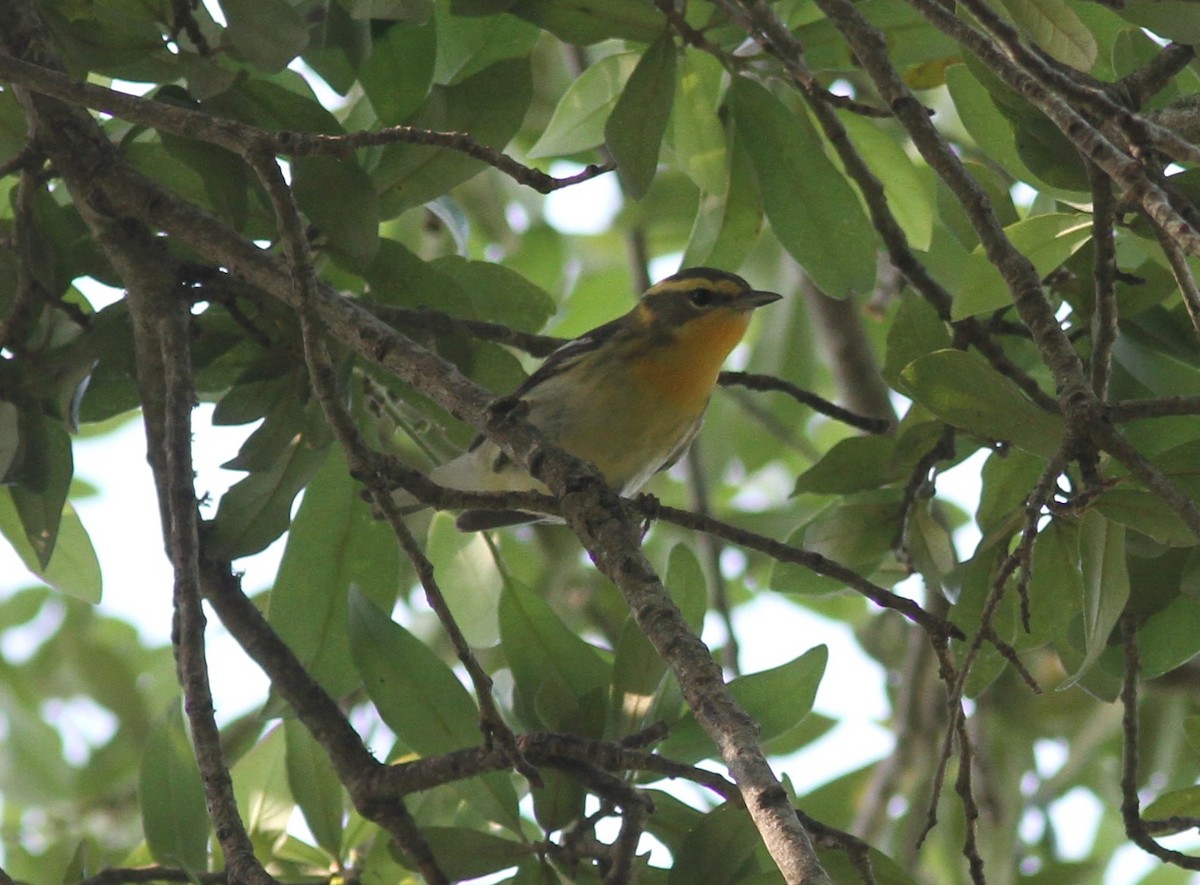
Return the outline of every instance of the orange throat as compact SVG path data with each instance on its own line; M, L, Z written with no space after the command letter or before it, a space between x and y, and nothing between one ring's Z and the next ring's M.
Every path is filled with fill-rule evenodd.
M633 372L639 388L651 391L670 405L698 415L706 405L724 360L742 338L749 324L750 312L718 311L710 315L693 320L682 327L671 342L635 361Z

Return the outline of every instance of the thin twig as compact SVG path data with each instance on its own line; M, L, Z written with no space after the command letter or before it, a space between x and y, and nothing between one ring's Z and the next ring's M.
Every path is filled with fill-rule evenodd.
M1090 360L1090 376L1093 389L1101 402L1106 401L1112 366L1112 353L1118 334L1118 308L1115 290L1115 242L1113 229L1115 205L1110 179L1092 162L1086 161L1093 201L1092 241L1094 245L1093 275L1094 305L1091 323L1092 349Z
M518 162L497 149L481 144L466 132L444 132L403 125L342 135L332 135L292 131L271 131L207 113L142 98L76 79L64 73L0 54L0 79L62 101L103 111L117 117L165 132L222 146L241 155L252 148L267 149L272 153L298 157L323 155L346 158L361 148L395 144L408 144L442 148L462 153L486 163L519 183L544 194L589 180L615 169L611 164L591 165L573 175L557 178Z
M370 451L349 414L337 385L336 374L319 331L313 307L317 299L317 286L302 223L291 193L274 158L264 152L252 156L252 162L272 200L296 286L301 292L301 329L306 362L313 388L328 421L345 452L350 469L357 475L374 476L377 459ZM537 772L521 756L516 747L515 737L504 721L492 694L493 683L475 656L452 613L435 578L433 566L410 531L389 491L369 483L368 488L375 505L384 515L416 569L428 602L437 615L472 681L481 713L480 726L487 740L496 739L510 754L514 767L536 785L541 784Z
M881 607L898 612L934 637L945 636L964 638L960 630L948 622L929 613L914 601L899 596L868 580L849 568L818 553L793 546L710 517L663 505L648 496L641 496L633 501L647 517L660 519L685 528L708 533L743 547L764 553L778 561L798 565L839 581Z
M1147 218L1167 259L1179 290L1183 302L1195 330L1200 333L1200 290L1186 255L1178 242L1153 219Z
M1141 670L1141 661L1134 613L1127 611L1122 614L1120 628L1125 660L1125 671L1121 694L1123 710L1122 729L1123 737L1121 785L1121 812L1127 837L1143 850L1162 861L1190 870L1200 870L1200 858L1166 848L1153 839L1141 816L1138 790L1140 761L1139 741L1140 733L1138 706L1138 686Z
M717 379L722 386L738 386L757 391L777 391L785 393L800 403L830 417L871 434L887 434L893 429L893 423L889 420L860 415L827 400L784 379L769 375L744 372L722 371Z
M1109 404L1109 419L1116 423L1147 419L1185 415L1200 415L1200 396L1170 396L1144 399L1127 400Z

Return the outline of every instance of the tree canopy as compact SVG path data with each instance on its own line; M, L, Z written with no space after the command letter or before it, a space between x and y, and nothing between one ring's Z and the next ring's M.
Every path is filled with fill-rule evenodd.
M38 581L0 599L2 882L408 882L875 883L1100 883L1132 849L1155 862L1145 885L1190 882L1200 818L1200 469L1200 177L1200 9L1193 0L603 0L1 0L0 34L0 530ZM722 376L697 446L642 498L619 499L591 467L548 443L505 398L561 342L626 311L652 280L682 266L720 267L788 297L764 311ZM95 548L71 501L92 491L72 475L75 439L113 433L133 420L144 426L163 533L137 543L167 549L174 585L106 586L103 593L173 598L172 647L146 647L130 622L97 609L103 583ZM801 791L780 774L780 759L827 736L837 721L812 709L821 682L842 685L819 635L789 636L785 664L744 673L738 610L766 594L846 625L887 674L893 751L884 759ZM488 496L439 488L426 474L483 432L553 493ZM217 724L204 646L209 617L217 618L271 681L255 713ZM231 468L243 476L214 502L194 476L196 416L247 431ZM468 535L454 528L455 510L519 505L565 521ZM113 720L112 735L70 752L52 711L81 698ZM240 563L287 535L271 587L243 587ZM964 510L943 474L968 460L980 477L979 499ZM1100 809L1090 830L1060 813L1073 795ZM584 195L594 180L616 183L613 211ZM563 202L586 233L551 222L550 200ZM16 655L4 638L33 630L33 651ZM394 502L399 488L428 507L408 516ZM119 497L121 475L98 479Z

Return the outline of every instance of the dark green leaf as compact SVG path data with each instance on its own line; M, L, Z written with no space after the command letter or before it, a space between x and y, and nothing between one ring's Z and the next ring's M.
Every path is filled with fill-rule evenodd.
M510 12L551 32L568 43L589 44L613 37L642 42L651 42L660 36L663 30L663 17L649 0L611 0L564 3L559 0L517 0L508 7Z
M431 826L422 828L422 833L437 861L438 868L452 881L474 879L513 866L529 857L534 850L528 845L469 828ZM396 851L393 856L404 866L412 868L411 862L402 852Z
M874 283L876 238L855 192L842 174L827 157L820 137L803 111L792 112L764 87L742 76L735 77L731 91L737 138L745 145L752 160L768 219L779 242L796 258L825 293L838 299L852 292L868 292ZM831 241L839 244L837 249L828 248Z
M329 157L310 157L294 159L292 167L294 195L300 208L320 233L327 237L333 254L350 270L360 271L372 262L379 249L379 212L377 195L370 178L352 159L340 160Z
M402 124L425 100L432 83L436 56L436 31L433 27L396 24L373 39L370 55L359 71L359 80L381 123L385 125Z
M747 875L762 870L755 858L759 837L751 818L744 808L726 802L704 816L696 826L690 831L675 855L675 862L668 875L667 882L671 885L694 885L702 882L706 885L732 885L743 880Z
M1080 546L1083 583L1083 627L1084 657L1063 687L1073 684L1081 678L1107 647L1110 636L1129 597L1130 589L1129 576L1125 556L1125 528L1107 519L1095 511L1088 511L1080 522Z
M198 873L207 870L209 823L203 788L191 744L186 731L179 701L175 699L168 707L164 717L150 730L142 750L139 789L143 831L153 857L161 863L176 866Z
M896 439L881 436L850 437L837 443L817 463L798 477L793 493L837 494L872 489L889 483L900 477L894 462Z
M924 252L930 248L935 212L935 195L932 179L925 176L905 151L903 142L880 125L880 121L868 119L850 112L841 112L838 116L852 142L872 172L883 185L888 204L912 248Z
M528 725L556 731L566 731L596 737L601 734L607 713L605 699L610 681L610 667L588 643L574 634L543 600L519 582L511 581L505 587L500 604L500 630L503 648L510 665L515 683L515 706Z
M1122 17L1135 24L1165 38L1187 45L1200 42L1200 19L1196 15L1195 4L1189 0L1129 0L1116 10Z
M908 363L935 351L949 348L952 343L949 330L930 303L909 289L900 295L900 306L888 330L888 355L883 367L883 377L897 390L905 392L903 372Z
M497 150L502 149L518 130L532 97L531 73L528 60L512 59L495 63L480 73L449 87L434 87L429 98L407 121L413 126L443 131L468 133L479 143ZM449 149L397 144L385 148L372 175L382 196L382 216L389 217L443 195L448 190L482 171L486 165L461 152Z
M289 527L293 499L307 484L325 460L329 442L328 428L302 430L291 438L275 463L268 469L252 473L235 484L223 495L207 541L210 556L233 559L263 550Z
M828 648L820 644L789 662L774 668L736 678L728 684L735 701L761 726L760 738L765 742L793 730L809 715L828 660ZM690 712L684 719L673 725L669 736L662 746L662 752L666 757L693 762L715 755L717 749Z
M25 540L36 556L39 572L46 569L54 552L73 471L73 460L70 436L62 422L47 418L38 411L27 411L20 414L20 466L9 470L8 482L16 481L10 490L11 498L24 530Z
M224 32L235 52L264 71L275 72L283 69L306 47L308 40L307 27L288 0L221 0L221 6L229 24Z
M645 195L656 172L660 150L674 98L677 51L671 33L667 32L648 47L630 76L604 127L605 141L616 162L621 179L628 193L636 200Z
M729 181L722 194L702 193L682 263L684 267L691 266L740 267L758 240L763 228L763 206L749 152L741 139L734 139L729 148Z
M1072 622L1081 612L1084 588L1080 560L1078 527L1057 518L1039 532L1034 546L1031 574L1027 594L1029 599L1031 633L1028 640L1030 646L1046 642L1061 643L1069 641L1069 633Z
M540 331L556 311L557 305L550 295L517 273L499 264L481 261L469 261L457 256L447 256L431 263L434 269L449 276L469 297L474 307L474 317L530 332Z
M900 530L899 511L900 491L886 489L849 495L841 502L822 511L789 538L788 543L819 553L864 575L870 575L889 554ZM776 563L771 572L770 587L777 592L806 595L838 592L844 588L842 582L818 574L801 566L780 561Z
M1196 544L1196 537L1179 515L1156 494L1136 489L1118 487L1105 490L1096 499L1094 508L1108 519L1153 538L1158 542L1172 546L1187 547Z
M348 7L352 18L368 20L376 19L385 20L393 20L413 24L423 24L429 20L433 11L433 0L340 0Z

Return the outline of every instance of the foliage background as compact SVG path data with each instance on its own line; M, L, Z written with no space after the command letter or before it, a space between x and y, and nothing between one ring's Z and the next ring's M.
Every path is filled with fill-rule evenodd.
M1144 883L1184 882L1198 863L1167 836L1196 828L1198 594L1196 256L1197 12L1194 2L965 1L957 11L922 1L571 4L554 0L227 0L215 11L183 2L5 2L0 7L1 255L0 530L41 582L0 602L3 635L40 623L47 634L29 658L7 652L3 664L4 870L15 881L178 881L203 872L236 882L454 880L498 872L507 881L809 882L1097 882L1128 842L1165 861ZM460 505L399 468L440 462L485 428L527 463L540 441L487 407L488 394L509 391L550 347L627 309L655 265L722 266L790 296L761 315L734 377L714 398L705 435L686 463L654 487L663 504L619 505L569 460L537 460L569 524L465 536L446 514L379 520L397 481L443 506ZM762 759L810 745L836 723L810 711L827 659L819 637L795 637L787 665L743 674L736 630L707 653L690 632L768 592L848 625L889 674L893 754L796 797L778 791ZM72 433L107 435L134 415L144 420L175 579L175 650L143 647L129 622L95 611L101 583L95 550L73 506ZM204 669L200 596L273 680L262 710L215 728ZM601 233L571 236L546 223L542 192L570 184L537 173L559 159L620 180L621 209ZM254 428L230 466L246 477L200 511L191 484L190 413L194 398L213 403L214 424ZM80 755L66 751L53 712L86 697L119 723L110 739ZM1105 809L1086 857L1064 859L1053 803L1083 790ZM966 514L939 493L938 476L976 452L987 452L977 512ZM269 592L244 597L233 564L287 533L286 549ZM351 724L365 735L395 734L385 769L364 753ZM665 773L707 785L688 805L657 784ZM128 290L128 297L96 310L85 279ZM956 550L953 531L973 518L982 540ZM145 85L146 101L106 90L122 81ZM167 594L166 586L106 587L106 593ZM689 767L709 759L742 788ZM650 865L643 830L668 849Z

